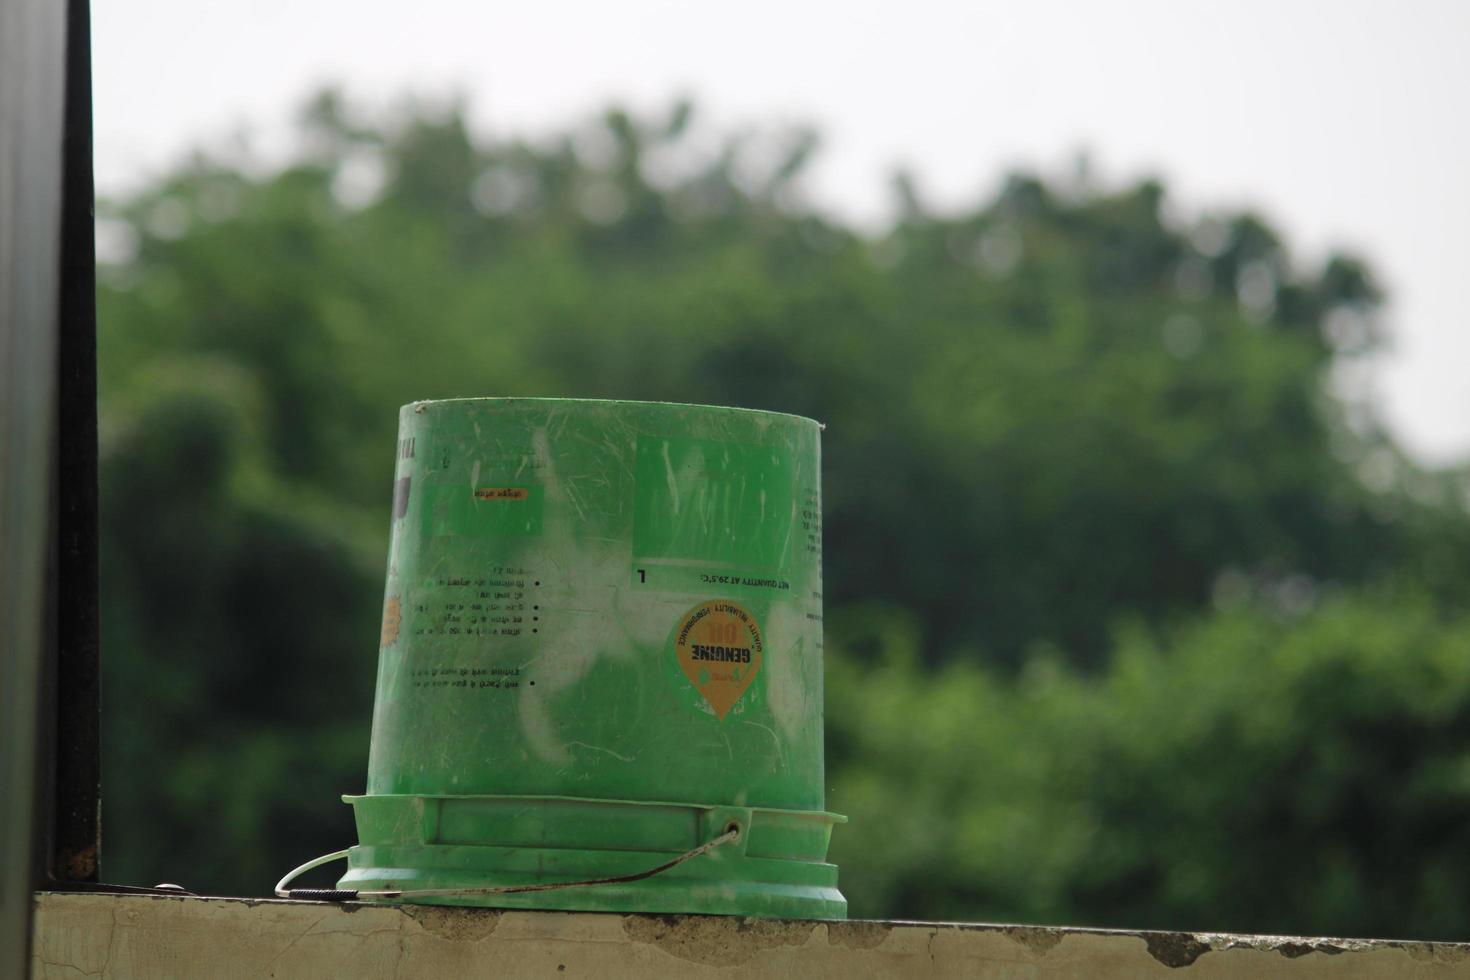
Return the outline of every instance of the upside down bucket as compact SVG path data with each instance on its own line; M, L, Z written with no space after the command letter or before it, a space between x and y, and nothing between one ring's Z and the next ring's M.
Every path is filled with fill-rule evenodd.
M405 891L404 900L510 907L841 918L847 908L826 855L832 827L845 819L824 810L820 426L809 419L760 411L671 404L532 399L471 399L414 403L402 409L367 792L352 797L359 837L340 889Z

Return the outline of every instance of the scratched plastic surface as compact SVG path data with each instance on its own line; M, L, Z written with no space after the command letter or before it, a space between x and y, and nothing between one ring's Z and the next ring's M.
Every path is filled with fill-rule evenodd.
M376 853L401 830L404 844L581 849L595 871L611 852L682 850L707 816L722 807L750 822L771 859L793 862L791 885L811 886L813 868L830 869L832 885L811 914L842 914L833 867L821 863L835 816L824 813L823 753L820 425L808 419L775 413L673 404L536 399L471 399L410 404L401 411L392 503L391 537L367 794L355 798L362 841L353 866L404 860L402 854ZM729 911L804 915L802 908L736 901ZM488 798L445 805L431 801L450 797ZM381 879L369 868L353 884Z

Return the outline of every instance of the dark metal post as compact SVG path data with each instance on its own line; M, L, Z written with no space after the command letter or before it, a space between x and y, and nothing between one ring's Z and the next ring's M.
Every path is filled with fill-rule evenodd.
M0 976L23 977L28 969L38 789L50 782L38 762L48 735L41 735L39 693L48 644L49 581L48 536L51 520L57 379L56 363L60 277L64 107L66 88L66 8L49 0L8 0L0 5L0 679L0 872Z
M58 344L56 530L53 549L55 648L53 800L47 875L55 883L97 882L99 870L100 708L98 566L98 472L96 364L94 205L89 12L86 0L69 0Z
M89 11L86 0L6 0L0 4L0 977L25 976L29 965L32 891L45 883L95 881L98 864L98 686L95 343Z

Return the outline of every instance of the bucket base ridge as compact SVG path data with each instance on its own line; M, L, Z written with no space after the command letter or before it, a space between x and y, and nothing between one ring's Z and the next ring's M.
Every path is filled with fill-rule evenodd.
M338 885L345 889L443 889L559 883L638 873L738 826L740 838L658 875L634 882L511 894L401 899L428 904L581 911L723 914L815 919L845 919L847 904L837 887L837 867L824 861L832 827L846 818L826 812L702 804L585 799L571 797L373 795L343 797L354 806L361 844L348 851L349 869Z

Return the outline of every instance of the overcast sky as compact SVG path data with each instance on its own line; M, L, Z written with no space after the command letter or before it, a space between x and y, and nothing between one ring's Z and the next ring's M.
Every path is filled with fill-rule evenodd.
M195 143L216 143L245 124L268 146L279 145L289 116L313 87L337 81L355 98L385 103L406 92L464 91L485 126L531 135L559 130L613 101L653 108L689 93L715 123L731 127L809 121L826 137L808 186L817 202L865 221L881 220L888 202L887 177L898 164L913 169L937 206L975 200L1012 167L1060 172L1086 147L1106 181L1159 173L1185 210L1249 206L1265 211L1307 261L1335 244L1365 253L1387 281L1394 349L1374 371L1382 412L1401 441L1427 462L1470 459L1470 11L1470 0L1234 0L1230 4L1164 0L1115 0L1111 3L745 0L738 4L633 0L593 3L432 0L375 5L357 0L269 0L215 4L196 0L132 0L93 4L97 173L100 193L119 192L160 171Z

